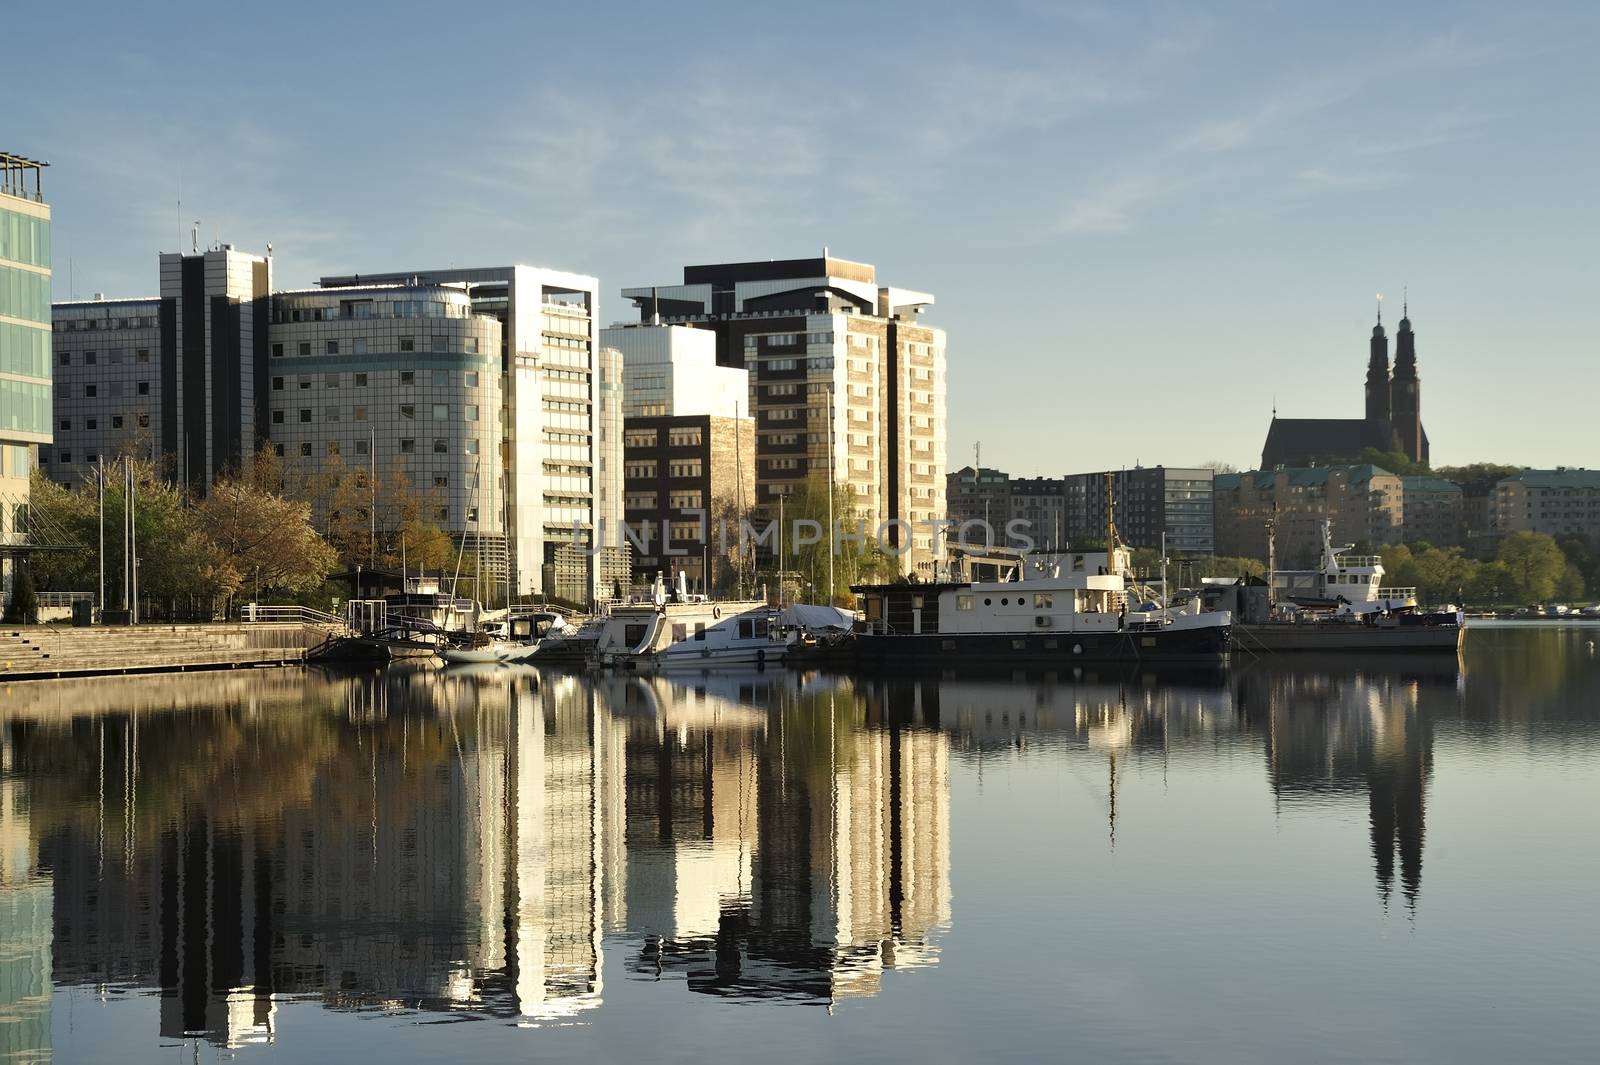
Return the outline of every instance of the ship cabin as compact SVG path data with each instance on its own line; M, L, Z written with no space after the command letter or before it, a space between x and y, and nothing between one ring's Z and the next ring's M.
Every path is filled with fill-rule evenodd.
M1129 604L1126 549L1118 547L1113 566L1108 566L1106 551L1027 555L1012 559L995 580L853 585L859 600L867 634L877 635L970 634L1061 632L1110 632L1144 627L1143 611ZM994 560L984 559L977 565L989 565Z

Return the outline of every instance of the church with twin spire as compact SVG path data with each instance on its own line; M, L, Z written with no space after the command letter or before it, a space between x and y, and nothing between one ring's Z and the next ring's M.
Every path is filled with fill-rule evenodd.
M1426 464L1429 460L1429 442L1420 416L1420 387L1414 333L1406 306L1395 337L1395 360L1391 371L1388 339L1381 321L1381 303L1371 337L1365 387L1365 415L1358 419L1281 419L1274 413L1262 454L1261 469L1270 470L1280 466L1305 466L1355 458L1365 449L1404 454L1411 461Z

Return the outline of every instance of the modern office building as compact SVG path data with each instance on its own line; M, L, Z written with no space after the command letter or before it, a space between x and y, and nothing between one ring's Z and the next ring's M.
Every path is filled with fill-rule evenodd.
M1323 521L1332 522L1331 535L1336 545L1364 541L1375 544L1397 543L1403 537L1403 484L1400 477L1373 465L1346 467L1315 467L1217 475L1215 482L1216 549L1218 554L1268 560L1268 522L1276 531L1276 563L1281 567L1315 566L1320 556Z
M543 593L586 603L630 576L626 552L609 546L590 553L602 502L620 497L620 470L601 462L609 443L601 437L609 419L603 415L602 388L603 367L598 344L598 283L593 277L522 265L323 277L322 288L348 288L366 285L465 285L474 313L493 315L501 322L499 435L510 516L512 579L519 594Z
M946 425L945 337L942 330L923 325L919 315L935 301L930 294L878 285L875 267L825 255L817 258L684 267L682 284L625 289L622 294L639 308L641 321L693 325L714 332L719 365L748 369L750 408L756 418L757 504L764 517L776 517L778 499L814 473L850 488L869 529L890 521L884 540L899 550L901 571L931 575L936 547L934 522L945 519Z
M40 449L40 465L47 478L73 488L85 481L99 463L127 454L150 460L158 453L162 416L160 298L57 302L53 307L54 387L54 446Z
M49 164L0 151L0 543L5 549L0 579L9 598L13 553L25 546L30 481L37 445L50 444L52 419L51 380L51 212L42 195L42 171Z
M1493 531L1497 537L1523 531L1543 533L1556 538L1580 537L1596 548L1600 548L1600 471L1558 467L1553 470L1529 470L1497 481L1492 500Z
M466 285L416 284L280 291L273 300L266 397L266 430L286 469L306 480L339 465L370 469L381 486L398 474L407 478L427 510L424 516L467 542L495 578L503 576L506 554L505 469L500 442L502 324L496 316L476 311Z
M271 284L271 258L219 244L201 253L164 253L160 256L161 330L161 418L158 444L166 463L195 491L205 491L218 478L244 467L264 434L259 423L266 407L259 385L266 372Z

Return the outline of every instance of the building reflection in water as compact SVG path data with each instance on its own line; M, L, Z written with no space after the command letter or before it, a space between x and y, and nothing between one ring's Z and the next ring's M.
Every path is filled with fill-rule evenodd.
M671 682L651 677L400 670L356 677L284 672L12 686L0 708L0 1062L49 1059L52 986L160 991L160 1035L238 1047L273 1040L284 998L306 997L333 1009L470 1010L526 1025L573 1021L602 1004L607 978L670 982L709 996L828 1004L877 991L888 973L935 964L951 919L951 762L982 771L988 761L1035 756L1088 760L1112 844L1138 824L1119 824L1118 780L1192 755L1262 765L1277 804L1367 803L1378 894L1419 905L1435 721L1465 719L1504 729L1560 711L1519 656L1462 678L1452 665L1254 666L1221 679L1070 676L827 678L783 672ZM1568 670L1567 648L1539 668Z

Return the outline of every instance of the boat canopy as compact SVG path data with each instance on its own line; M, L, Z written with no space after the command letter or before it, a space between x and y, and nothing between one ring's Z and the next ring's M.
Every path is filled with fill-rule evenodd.
M825 605L793 604L784 608L780 615L780 625L815 631L830 629L848 631L853 628L856 618L853 611Z

